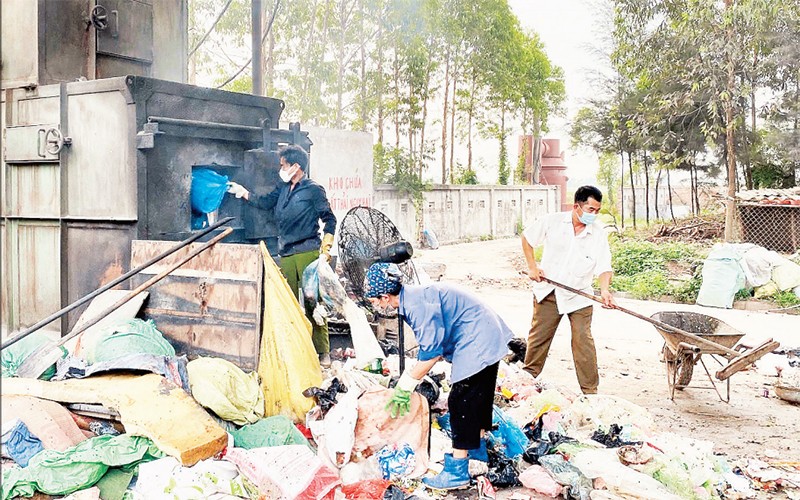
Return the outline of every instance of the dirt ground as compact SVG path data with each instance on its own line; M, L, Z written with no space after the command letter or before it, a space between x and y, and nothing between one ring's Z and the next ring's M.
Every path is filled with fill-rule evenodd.
M599 392L624 398L647 409L662 429L715 443L715 452L725 454L731 463L743 458L755 457L772 461L800 461L800 406L790 404L776 397L772 385L777 378L761 374L755 369L739 372L730 378L730 404L721 402L714 391L691 388L676 393L674 402L670 400L664 365L658 359L664 340L651 324L621 312L595 307L593 325L601 379ZM523 263L519 240L515 238L445 246L435 250L419 250L414 258L423 265L437 263L447 265L443 280L459 283L475 291L499 312L519 337L527 337L532 309L532 295L527 277L517 274ZM722 320L745 334L742 343L756 345L771 337L787 348L800 348L800 316L772 313L717 309L691 305L652 302L618 298L619 305L647 316L659 311L682 310L701 312ZM570 349L569 321L564 320L559 328L541 377L579 392ZM700 365L695 367L692 385L710 385Z

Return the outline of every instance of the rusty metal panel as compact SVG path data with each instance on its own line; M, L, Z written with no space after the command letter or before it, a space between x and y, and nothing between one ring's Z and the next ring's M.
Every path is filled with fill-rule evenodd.
M191 360L200 356L214 356L229 360L244 370L255 370L258 364L262 311L263 266L259 249L256 245L218 244L195 258L149 289L150 295L144 310L144 316L153 321L180 353L187 354ZM171 247L175 242L134 240L132 244L131 267L137 266ZM136 286L162 271L201 244L194 244L190 248L182 250L147 269L132 279L132 286Z
M39 25L42 30L39 47L40 72L38 84L42 85L74 81L80 78L93 78L89 63L94 54L94 48L91 37L91 33L85 22L94 4L94 0L40 0Z
M153 9L151 5L134 0L97 0L97 5L102 7L107 11L108 25L106 29L97 32L97 52L136 60L151 62L153 58Z
M17 216L47 218L58 218L60 213L59 186L59 168L57 164L28 164L24 165L6 165L6 171L8 184L4 201L4 213L10 216Z
M67 287L67 301L71 303L130 270L130 244L135 235L135 225L131 223L84 222L70 221L64 225L66 250L66 267L65 272ZM67 321L70 329L74 326L84 309L83 307L69 313ZM91 256L91 265L87 265L87 256ZM121 288L128 288L126 283Z
M38 51L36 48L38 44L38 2L29 0L3 0L0 4L0 30L3 34L2 41L0 45L0 57L2 61L2 88L8 88L19 87L38 83L39 71Z
M6 234L8 249L6 264L7 274L2 278L7 281L6 287L10 289L9 298L10 318L5 320L11 329L29 326L61 308L60 285L60 230L58 221L34 221L6 220Z
M67 213L70 217L99 218L110 220L135 220L137 215L136 168L135 148L132 143L135 139L132 127L133 117L123 94L119 91L91 94L70 95L68 99L69 134L73 141L66 158L67 192Z

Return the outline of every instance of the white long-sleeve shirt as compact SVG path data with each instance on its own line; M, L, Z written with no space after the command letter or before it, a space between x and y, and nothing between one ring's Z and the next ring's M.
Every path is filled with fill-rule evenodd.
M611 262L611 254L606 233L598 221L586 226L582 232L575 236L572 222L572 211L546 215L538 219L522 233L532 248L544 244L542 260L537 264L547 278L592 294L592 277L612 271ZM592 304L591 300L572 293L543 281L533 283L533 291L536 301L540 302L554 290L559 314L567 314Z

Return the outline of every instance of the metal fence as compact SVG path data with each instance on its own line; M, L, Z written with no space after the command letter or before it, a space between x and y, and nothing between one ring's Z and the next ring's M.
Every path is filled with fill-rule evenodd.
M791 254L800 250L800 205L758 204L760 203L737 201L736 210L737 219L734 234L735 239L741 242L753 243L768 249L787 254Z

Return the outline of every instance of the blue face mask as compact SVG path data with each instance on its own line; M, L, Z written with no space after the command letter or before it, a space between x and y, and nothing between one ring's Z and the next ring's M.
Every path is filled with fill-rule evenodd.
M584 212L581 208L583 214L579 216L579 218L580 222L586 225L590 225L594 223L597 217L597 214L590 213Z

